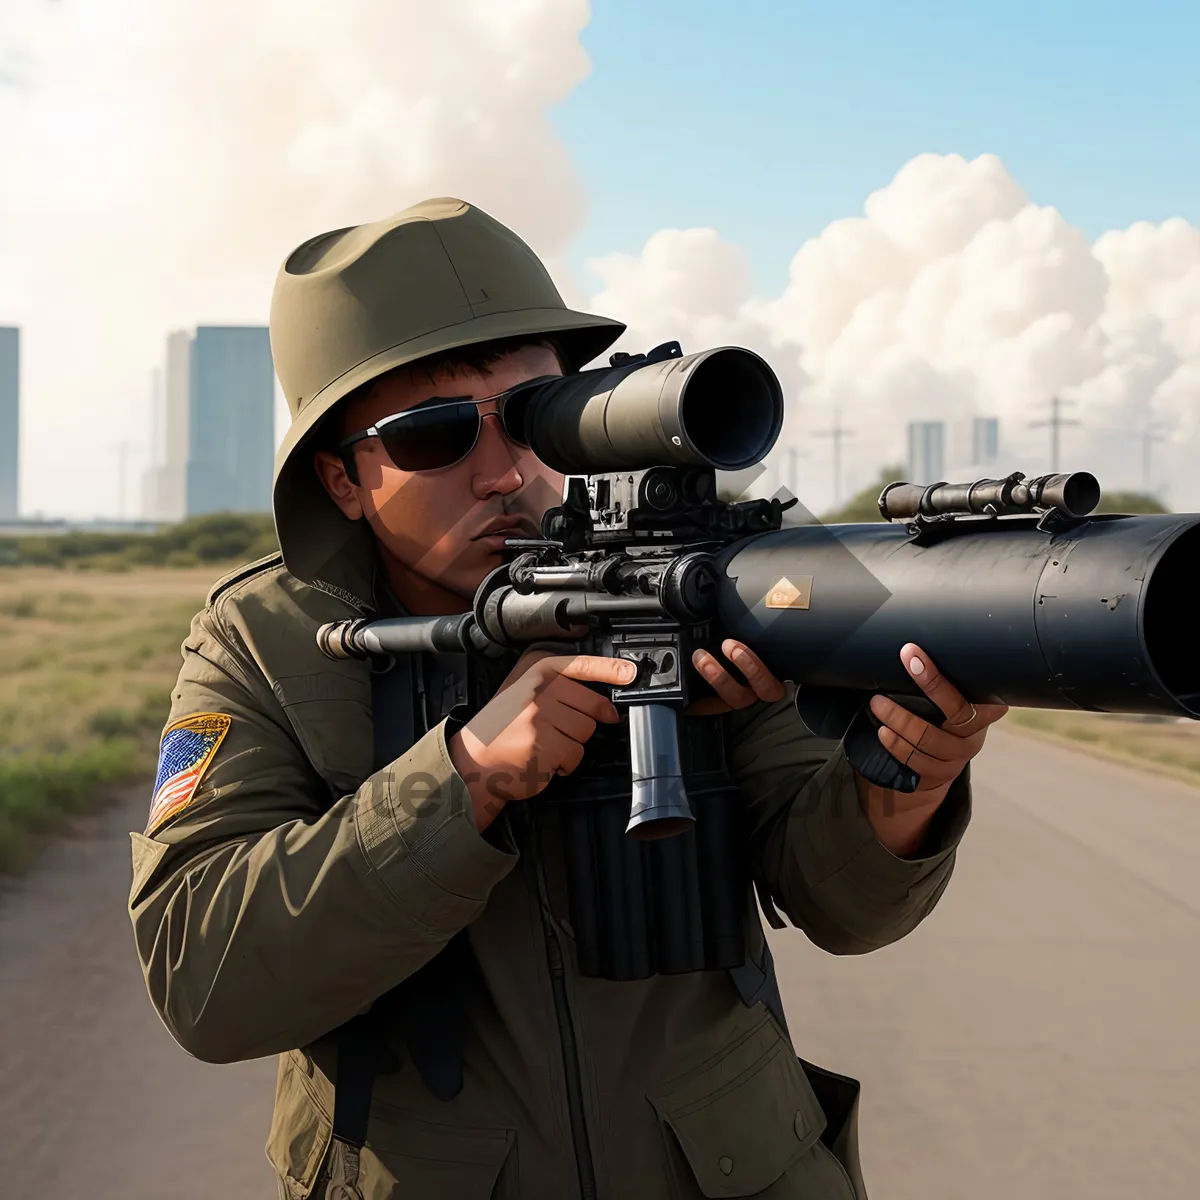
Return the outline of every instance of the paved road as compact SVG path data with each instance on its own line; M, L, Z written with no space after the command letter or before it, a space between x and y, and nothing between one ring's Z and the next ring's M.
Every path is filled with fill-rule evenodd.
M939 907L913 936L866 957L834 959L784 932L774 940L794 1038L804 1056L864 1080L863 1153L873 1200L1059 1200L1063 1198L1191 1200L1200 1190L1200 791L996 729L976 769L976 815L961 848L956 873Z
M31 874L0 895L0 1198L17 1200L275 1200L274 1176L263 1153L274 1083L274 1060L217 1067L195 1061L178 1048L154 1014L138 972L131 927L124 910L129 887L129 829L145 825L146 789L140 789L124 803L84 822L75 836L52 847Z
M977 770L977 812L941 908L906 942L868 957L839 959L819 953L793 932L775 940L794 1035L805 1056L864 1079L863 1143L873 1200L1127 1199L1191 1200L1200 1176L1200 1039L1195 1022L1200 969L1200 791L997 731ZM123 906L127 882L126 830L139 822L145 798L135 795L50 851L37 871L0 897L0 1194L7 1200L143 1200L274 1196L262 1151L275 1067L269 1062L212 1068L186 1058L157 1023L137 977Z

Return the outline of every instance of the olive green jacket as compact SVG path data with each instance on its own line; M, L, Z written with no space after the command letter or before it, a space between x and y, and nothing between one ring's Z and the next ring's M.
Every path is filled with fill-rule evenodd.
M172 703L171 723L196 714L225 714L230 725L190 804L145 835L134 833L130 914L150 998L177 1042L194 1056L213 1063L281 1055L268 1155L280 1178L281 1197L324 1196L323 1173L331 1141L335 1060L327 1034L416 971L465 927L485 985L471 1002L463 1051L465 1084L453 1101L434 1100L415 1070L404 1068L401 1030L392 1044L402 1066L377 1078L358 1181L363 1197L556 1200L580 1194L571 1117L541 912L512 846L480 833L447 753L444 721L388 767L372 774L371 690L367 664L325 660L313 639L320 624L369 612L370 581L302 584L275 557L245 569L218 584L192 625ZM584 1120L599 1198L771 1197L822 1200L862 1195L853 1130L825 1131L825 1116L785 1034L762 1005L743 1006L727 972L711 971L622 983L579 976L572 956L562 864L547 841L544 855L551 910L563 937L568 1002L582 1079ZM860 809L850 769L838 746L812 737L785 701L728 715L732 768L751 817L753 868L774 904L818 946L834 954L860 954L902 938L932 909L946 885L969 812L969 783L955 783L928 857L902 861L881 846ZM416 773L425 778L416 803L408 783ZM757 915L747 936L761 945Z

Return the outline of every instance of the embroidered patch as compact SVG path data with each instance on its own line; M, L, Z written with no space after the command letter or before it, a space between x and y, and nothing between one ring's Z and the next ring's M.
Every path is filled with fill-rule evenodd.
M231 718L224 714L203 713L191 716L175 723L166 730L162 738L158 770L147 828L151 830L182 809L190 802L204 772L214 756L231 724Z

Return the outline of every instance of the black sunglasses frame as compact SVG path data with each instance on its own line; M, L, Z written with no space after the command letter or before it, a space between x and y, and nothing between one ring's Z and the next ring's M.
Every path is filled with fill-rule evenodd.
M477 444L482 428L484 414L480 413L478 406L491 401L497 403L497 413L506 436L517 445L528 446L523 438L514 435L507 422L504 413L506 402L513 392L525 389L541 381L541 377L522 383L499 393L480 398L462 397L433 397L413 407L380 419L372 426L348 436L338 443L338 450L343 456L355 445L372 437L379 437L385 451L396 467L403 470L419 471L438 470L455 465L468 457ZM388 433L402 433L405 426L432 413L452 411L460 415L465 408L473 410L475 421L474 433L468 446L460 455L443 463L418 467L406 466L398 461L388 445Z

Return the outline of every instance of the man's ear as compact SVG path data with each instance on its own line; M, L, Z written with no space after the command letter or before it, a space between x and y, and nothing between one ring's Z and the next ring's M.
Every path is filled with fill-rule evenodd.
M314 456L314 467L325 489L335 503L348 519L357 520L363 517L363 508L358 496L357 488L349 478L342 458L327 451L315 451Z

